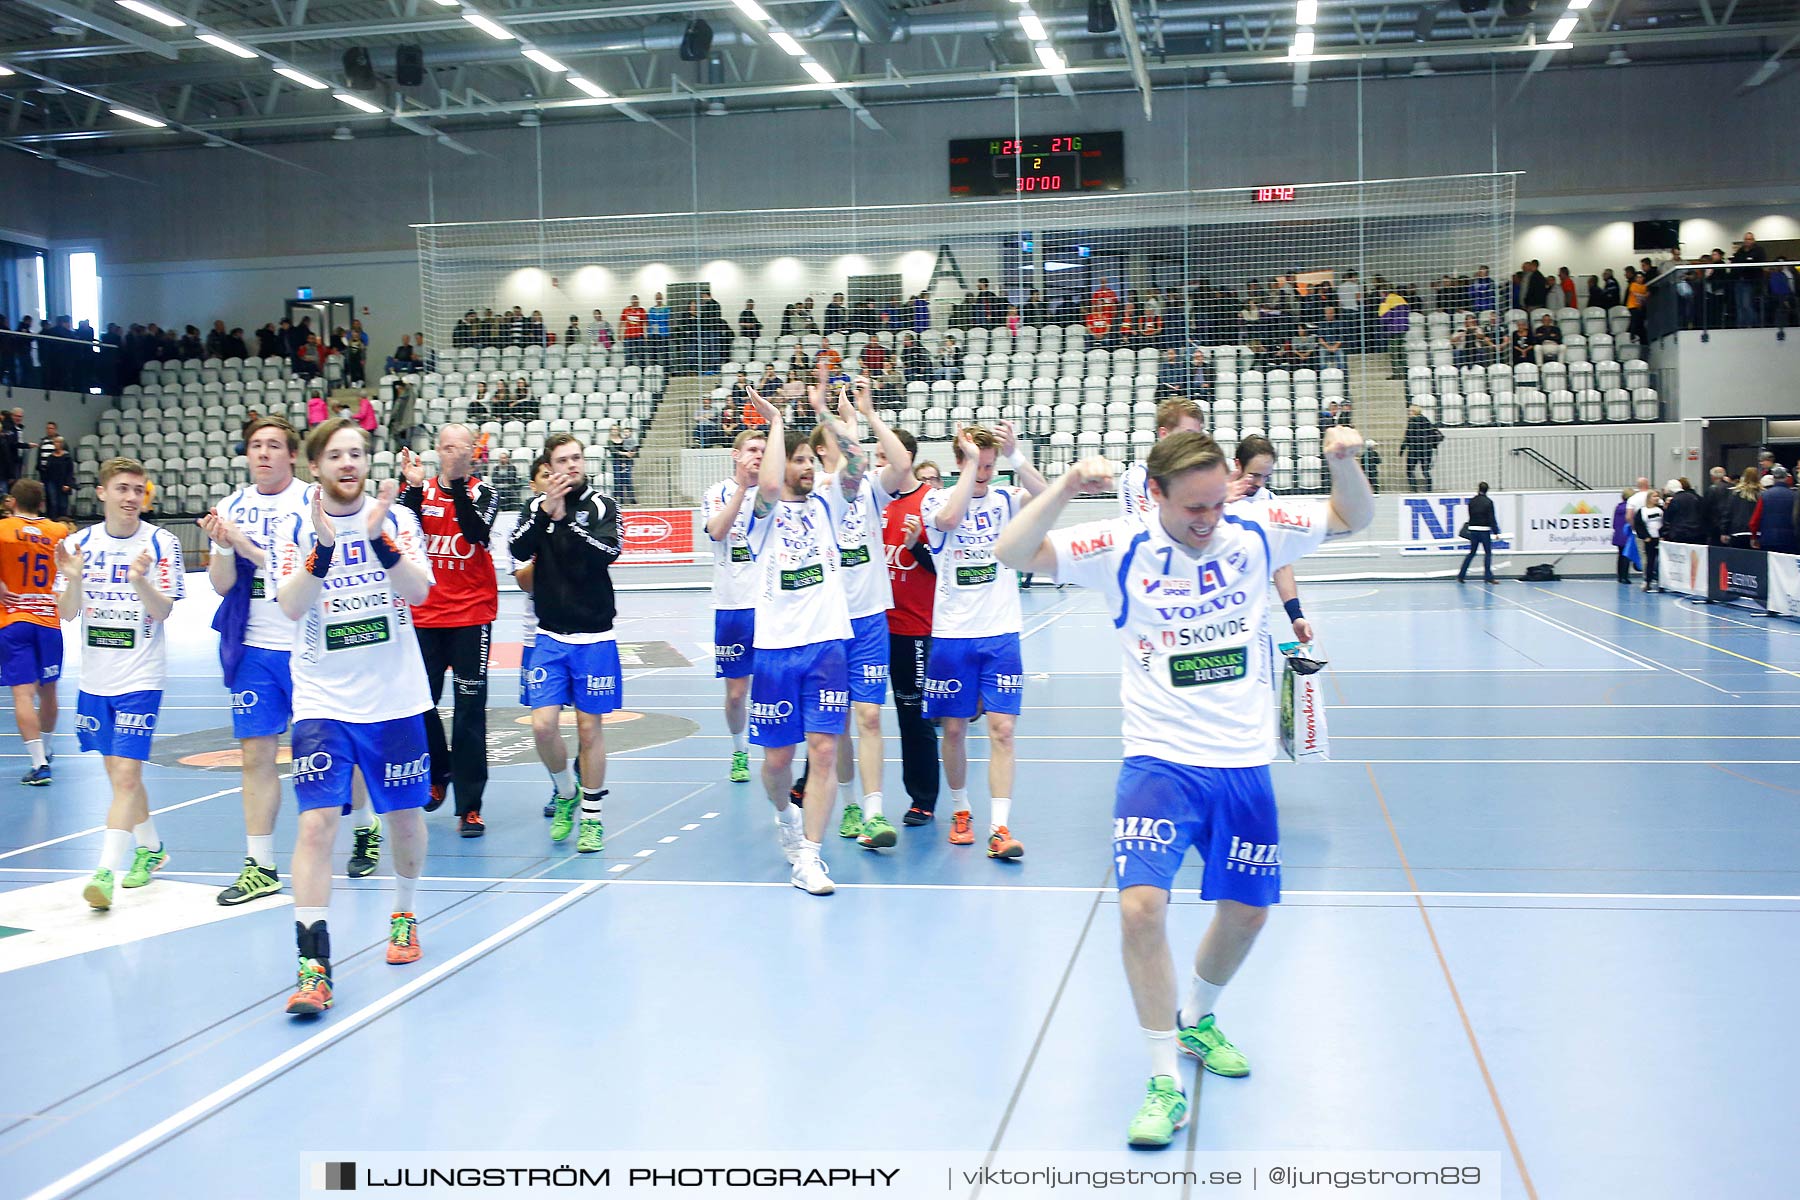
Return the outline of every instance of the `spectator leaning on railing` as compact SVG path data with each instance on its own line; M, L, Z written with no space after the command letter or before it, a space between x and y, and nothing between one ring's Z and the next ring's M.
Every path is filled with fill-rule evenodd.
M1766 551L1785 554L1800 553L1800 540L1797 535L1796 491L1792 485L1790 471L1784 466L1777 464L1771 470L1772 482L1760 492L1750 520L1750 529L1756 536L1758 546Z

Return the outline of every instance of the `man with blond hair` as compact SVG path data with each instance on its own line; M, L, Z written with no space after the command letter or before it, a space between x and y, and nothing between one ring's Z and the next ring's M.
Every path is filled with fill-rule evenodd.
M1177 396L1163 401L1157 408L1155 433L1158 441L1172 433L1185 430L1199 432L1204 430L1204 415L1198 403L1189 398ZM1144 462L1140 461L1128 465L1119 488L1119 499L1122 516L1144 518L1150 510L1151 503L1147 489L1148 477Z

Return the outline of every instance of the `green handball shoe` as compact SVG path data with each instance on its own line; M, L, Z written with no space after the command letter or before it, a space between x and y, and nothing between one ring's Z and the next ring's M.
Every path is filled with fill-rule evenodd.
M897 842L897 832L884 815L876 814L863 823L862 832L858 839L859 845L866 849L875 849L893 847Z
M231 906L244 903L280 891L281 885L275 869L262 867L254 858L247 856L236 882L218 894L217 901L220 905Z
M93 909L103 911L110 908L113 901L115 876L111 870L102 869L96 871L84 888L83 898Z
M554 812L550 828L551 841L558 843L565 841L573 830L575 821L574 812L579 796L563 797L559 795L554 800Z
M1189 1113L1188 1101L1175 1080L1169 1076L1159 1075L1148 1080L1146 1099L1132 1120L1128 1130L1128 1144L1138 1147L1163 1148L1170 1144L1176 1132L1186 1125Z
M864 826L861 806L852 802L845 806L838 830L838 835L842 838L858 838L864 833Z
M151 880L152 873L162 868L169 859L169 855L160 844L156 849L140 846L136 848L132 866L121 882L125 888L136 888L146 886Z
M577 842L577 851L584 854L601 852L603 848L603 825L601 820L584 818L580 821Z
M1202 1060L1206 1070L1221 1076L1235 1078L1247 1076L1250 1070L1246 1057L1217 1028L1215 1016L1208 1014L1195 1026L1178 1029L1177 1036L1181 1051Z
M733 751L729 780L734 783L744 783L749 782L751 777L748 751Z

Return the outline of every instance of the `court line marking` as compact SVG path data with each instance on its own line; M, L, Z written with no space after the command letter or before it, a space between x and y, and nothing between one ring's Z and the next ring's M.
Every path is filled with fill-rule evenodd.
M1776 666L1759 659L1690 636L1686 634L1615 612L1542 588L1533 588L1538 592L1623 620L1762 667L1769 671L1800 680L1800 672Z
M1765 616L1763 624L1755 624L1749 621L1736 620L1714 611L1716 606L1692 597L1683 596L1678 602L1679 609L1688 612L1759 632L1773 633L1789 637L1800 636L1800 630L1789 628L1783 628L1779 618Z
M1417 883L1381 788L1370 766L1367 773L1409 885L1415 893L1415 903L1474 1057L1529 1199L1537 1200L1538 1195L1507 1114L1431 919L1428 907L1417 894Z
M1683 733L1679 734L1597 733L1564 734L1542 733L1512 734L1458 734L1440 735L1407 733L1402 735L1352 734L1333 734L1333 741L1511 741L1579 740L1598 741L1628 740L1675 741L1739 740L1755 741L1778 740L1800 740L1800 735ZM1117 732L1091 733L1015 734L1014 741L1051 741L1118 740L1121 735ZM688 734L682 741L707 740L734 740L730 734ZM972 740L987 736L971 730ZM1338 706L1332 706L1331 712L1341 711ZM1061 761L1034 759L1030 761ZM622 755L632 751L617 751Z
M1519 604L1519 610L1529 617L1541 623L1565 632L1590 645L1633 663L1641 669L1648 670L1655 669L1648 660L1636 657L1615 646L1607 644L1571 626L1558 623L1530 608Z
M12 850L0 853L0 860L6 859L51 846L104 832L108 826L101 825ZM240 785L174 804L151 810L152 817L225 796L240 793L242 789Z
M1509 597L1501 596L1502 600L1523 612L1554 628L1559 629L1581 638L1592 640L1597 644L1617 645L1596 634L1590 635L1574 626L1557 618L1553 618ZM1722 694L1731 695L1730 691L1685 670L1649 657L1639 655L1639 659L1678 676L1700 684Z
M1438 764L1501 765L1713 765L1716 759L1634 757L1629 759L1569 758L1442 758L1365 759L1334 758L1327 761L1339 765L1434 765ZM1028 760L1030 764L1102 764L1117 767L1121 759L1115 755L1103 757L1047 757L1035 756ZM667 762L693 763L692 757L674 756L642 756L630 751L619 751L610 756L634 763ZM1800 759L1734 759L1740 765L1800 765ZM970 755L968 762L989 762L986 757ZM884 764L902 763L899 757L883 758ZM689 782L659 779L648 782L663 783L682 783ZM1278 761L1276 765L1296 765Z
M1757 779L1732 770L1727 766L1717 763L1712 764L1715 769L1739 779L1757 784L1764 787L1790 794L1800 795L1800 790L1780 784L1769 781Z
M30 1194L25 1200L56 1200L82 1189L285 1072L431 986L547 920L611 881L592 880L554 899L363 1008L340 1018L324 1029L45 1186Z

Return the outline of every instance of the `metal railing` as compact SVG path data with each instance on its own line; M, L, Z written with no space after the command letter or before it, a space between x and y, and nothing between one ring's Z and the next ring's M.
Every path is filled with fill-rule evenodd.
M1590 486L1533 447L1522 446L1511 449L1511 453L1516 456L1523 455L1542 466L1558 478L1571 486L1587 491Z
M119 391L122 359L120 347L80 337L68 337L45 333L0 329L0 384L86 393L94 387L114 395Z
M1684 330L1699 330L1705 336L1719 329L1774 328L1781 331L1800 324L1800 260L1774 260L1757 264L1696 262L1665 265L1652 280L1643 324L1651 341Z

